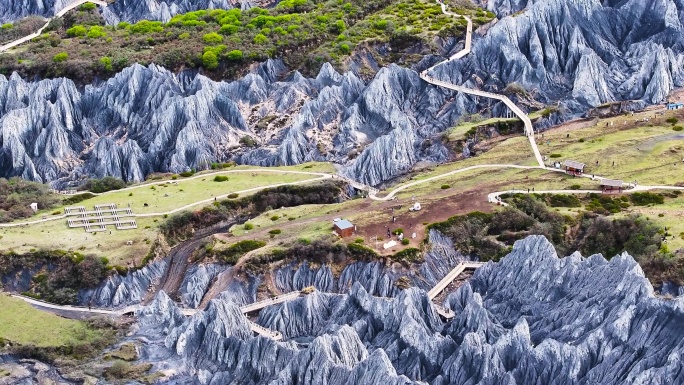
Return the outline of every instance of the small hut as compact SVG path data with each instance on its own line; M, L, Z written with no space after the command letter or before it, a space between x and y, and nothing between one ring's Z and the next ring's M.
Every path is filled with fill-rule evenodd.
M601 188L603 193L620 193L622 192L623 180L602 179L600 183Z
M341 237L347 237L352 235L354 231L354 226L350 221L342 219L341 219L334 221L334 231Z
M584 169L586 165L582 163L576 161L570 160L565 160L563 164L564 167L567 174L574 175L582 175L584 171Z

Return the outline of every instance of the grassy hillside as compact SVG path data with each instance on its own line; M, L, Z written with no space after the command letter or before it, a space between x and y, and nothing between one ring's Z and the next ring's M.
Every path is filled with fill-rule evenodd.
M95 77L107 77L133 63L149 64L154 62L173 70L188 68L202 68L211 76L217 78L234 76L244 71L250 63L276 57L284 58L289 67L315 73L325 61L339 65L359 44L371 42L387 42L398 52L421 46L421 42L427 43L424 48L427 54L436 48L429 46L435 36L460 36L465 30L465 21L443 15L438 5L428 0L330 0L326 1L304 0L285 0L272 10L253 8L243 12L239 10L203 10L175 16L169 23L142 21L132 25L124 22L116 26L105 26L97 8L89 3L66 14L63 18L54 20L43 36L6 54L0 55L0 72L7 74L18 70L22 75L40 74L44 76L66 76L88 82ZM474 8L454 8L459 12L473 16L476 24L486 23L493 18L494 14Z
M103 338L107 336L107 330L95 330L82 321L69 320L34 308L30 305L21 300L10 297L4 294L0 294L0 333L0 340L6 340L13 344L24 345L31 345L37 347L54 347L71 346L91 343L95 340Z

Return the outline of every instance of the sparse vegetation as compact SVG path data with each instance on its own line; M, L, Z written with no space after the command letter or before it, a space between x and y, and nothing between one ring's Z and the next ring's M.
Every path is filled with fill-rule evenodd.
M192 212L182 212L169 217L165 222L160 225L160 229L170 242L186 239L191 235L194 229L198 229L235 218L258 214L269 210L273 207L287 207L318 203L335 203L340 202L343 182L325 182L318 184L295 186L283 186L261 190L255 194L236 199L227 199L219 201L216 205L205 207L198 211Z
M15 70L27 76L39 74L44 77L65 76L87 83L96 77L110 76L132 63L156 63L173 70L191 67L204 69L217 78L232 77L243 72L249 64L274 57L283 58L289 68L298 69L307 74L316 72L325 61L341 66L345 57L351 54L356 47L378 43L391 45L394 62L401 56L409 62L419 60L414 52L416 47L429 53L432 49L430 45L434 36L459 36L465 32L465 20L443 16L438 5L421 0L352 0L348 1L324 0L319 2L297 1L295 5L282 2L272 9L253 8L243 11L239 9L223 10L200 10L174 16L168 23L144 20L133 24L122 22L115 26L106 26L98 10L86 4L51 22L44 36L27 44L27 49L0 56L0 72L7 74ZM495 16L491 13L483 10L460 8L456 11L473 16L476 26L487 22ZM19 28L9 24L4 24L0 36L15 37L22 36L13 30L31 33L39 27ZM101 63L102 57L108 57L111 63ZM52 63L53 57L60 59Z
M101 193L109 191L118 190L126 187L126 183L121 179L109 176L107 176L100 179L89 179L86 183L79 187L80 190L88 190L94 193Z
M266 243L262 241L248 240L243 240L232 245L225 249L219 250L213 250L213 256L220 261L230 264L236 264L239 258L249 252L260 248L266 245Z
M561 256L578 249L586 256L601 252L607 259L625 250L641 261L668 257L661 250L662 240L661 229L642 216L634 215L612 219L607 218L603 213L585 212L575 217L562 215L548 209L547 204L554 202L564 205L568 204L575 205L579 201L561 199L553 195L541 195L533 196L519 194L505 199L512 205L491 215L477 212L450 218L444 222L433 224L429 227L440 231L450 237L461 252L479 257L483 260L497 260L508 252L514 241L535 234L543 235L553 243ZM620 198L615 199L590 194L591 203L586 207L607 213L620 209L625 202Z

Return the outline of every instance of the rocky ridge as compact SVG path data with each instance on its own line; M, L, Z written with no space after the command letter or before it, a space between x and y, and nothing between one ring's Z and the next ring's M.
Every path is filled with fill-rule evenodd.
M378 185L410 170L418 162L443 162L451 157L441 140L441 134L465 115L477 112L497 116L506 113L502 104L441 89L421 81L416 73L440 58L428 57L411 70L393 65L380 69L373 79L364 82L352 71L341 74L326 63L315 78L307 78L296 72L289 72L280 61L270 60L256 67L245 78L230 82L215 82L191 71L175 75L156 65L129 67L103 84L87 86L82 91L68 78L29 82L13 74L8 78L0 75L0 175L53 183L57 187L76 184L76 180L89 176L110 175L137 182L153 171L171 172L208 168L211 162L233 161L264 166L291 165L317 159L337 163L344 174L370 185ZM454 83L495 92L505 92L522 105L557 106L559 112L536 123L541 129L614 101L637 100L631 104L662 103L673 88L684 86L683 3L679 0L640 1L550 0L525 1L489 0L487 8L500 10L501 21L487 27L485 35L475 34L471 53L461 60L446 63L434 69L436 76Z
M330 266L326 264L314 267L308 261L292 262L276 268L271 274L274 287L281 293L296 291L312 286L321 292L332 293L348 293L355 284L360 285L369 294L381 297L393 297L401 293L397 282L402 279L406 285L411 285L428 290L456 265L467 258L454 250L453 244L447 237L434 230L430 230L430 247L424 257L424 261L415 268L408 268L400 264L386 264L380 261L364 262L354 262L344 267L337 277ZM264 277L247 274L234 274L234 266L216 264L193 264L185 272L178 291L178 301L183 308L198 308L208 294L236 304L240 306L257 301L257 290ZM120 309L127 306L141 303L147 296L156 292L167 271L169 263L168 258L153 262L141 269L123 276L115 275L110 277L95 289L80 291L78 298L79 303L84 305L90 304L95 307Z
M470 105L462 97L434 88L421 81L415 72L393 65L380 71L374 80L367 85L352 73L340 74L326 63L316 78L305 78L297 72L287 75L282 62L269 60L242 79L230 83L213 81L201 75L186 72L177 76L156 65L129 67L100 86L87 86L82 91L69 79L53 79L29 83L14 74L8 78L0 76L0 177L20 176L25 179L48 182L60 187L85 177L110 175L130 181L140 181L153 171L180 172L191 169L207 169L213 162L233 159L242 163L268 166L296 164L312 160L329 160L344 164L348 174L369 184L377 184L402 172L419 159L441 161L447 157L446 151L440 143L424 146L428 138L446 128ZM258 147L245 146L244 137L251 137ZM359 153L358 159L349 159L352 152Z
M142 327L138 333L156 335L164 329L165 347L178 359L181 367L175 380L202 383L288 384L413 383L446 384L518 384L541 383L576 384L644 384L679 383L683 381L680 359L684 346L679 335L684 317L681 298L669 301L658 299L637 263L626 253L608 260L596 255L585 258L576 253L566 258L558 258L551 244L542 236L531 236L516 243L512 252L499 263L490 263L477 270L472 279L446 298L445 305L455 311L457 317L446 323L440 319L424 291L417 288L404 289L393 299L372 296L357 282L346 294L318 293L264 309L256 322L285 334L284 343L250 335L245 318L231 301L219 299L212 300L206 311L189 318L179 325L162 292L154 304L141 313L141 324L148 317L154 317L155 328Z
M436 69L439 77L466 86L500 92L513 83L523 86L537 100L546 104L558 103L565 109L575 112L585 112L586 108L623 100L643 100L651 104L664 102L671 89L684 85L684 56L682 50L682 26L684 3L678 0L660 0L644 2L639 0L613 1L573 0L489 0L486 7L503 18L483 36L475 36L471 53L462 60L448 63Z

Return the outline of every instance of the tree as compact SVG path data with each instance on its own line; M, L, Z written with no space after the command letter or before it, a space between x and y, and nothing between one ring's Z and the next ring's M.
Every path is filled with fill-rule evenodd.
M68 54L65 52L60 52L53 57L53 61L56 63L65 62L68 58Z
M217 56L214 52L210 51L208 51L203 54L202 58L203 66L207 69L212 70L217 68L218 66L218 60Z
M219 44L223 42L223 36L215 32L210 32L212 33L205 34L203 37L203 41L208 44Z
M242 60L243 58L243 54L241 50L233 50L229 52L228 51L227 58L230 60L235 61Z

